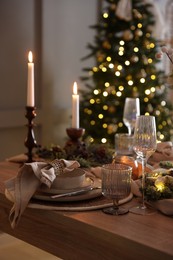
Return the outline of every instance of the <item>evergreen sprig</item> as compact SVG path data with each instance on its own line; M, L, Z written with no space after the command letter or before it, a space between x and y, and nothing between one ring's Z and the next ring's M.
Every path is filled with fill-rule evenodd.
M83 142L80 146L72 145L62 148L58 145L52 145L49 147L39 147L36 152L39 157L49 161L56 159L59 159L74 160L78 161L81 167L86 168L98 166L108 163L111 163L113 158L114 150L107 145L103 145L93 144L87 146Z
M173 198L173 177L168 175L164 175L166 176L161 176L163 177L158 176L158 178L146 178L146 183L144 191L145 196L148 201L157 201L157 200ZM158 185L157 187L157 182L159 180L160 183L161 181L163 186L160 190Z

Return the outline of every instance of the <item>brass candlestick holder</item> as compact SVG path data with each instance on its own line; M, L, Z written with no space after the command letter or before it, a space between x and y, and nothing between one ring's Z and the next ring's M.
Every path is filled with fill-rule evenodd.
M25 116L28 120L28 124L26 126L28 127L28 131L27 136L24 143L25 145L28 149L28 150L27 154L28 158L27 162L33 162L33 158L32 151L34 147L37 147L37 143L35 139L33 127L34 126L33 121L33 120L36 116L35 107L26 106L26 112Z

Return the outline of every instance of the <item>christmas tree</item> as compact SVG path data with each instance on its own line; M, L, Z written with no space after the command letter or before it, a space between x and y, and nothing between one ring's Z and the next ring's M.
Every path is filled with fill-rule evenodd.
M86 88L81 93L80 116L81 120L80 124L86 131L85 137L88 137L89 142L94 143L107 143L114 144L114 136L116 132L127 132L127 129L123 123L123 116L124 102L126 97L138 97L140 100L140 105L141 115L153 115L156 117L157 135L158 140L163 141L170 140L172 124L171 117L171 105L167 100L167 86L165 80L165 72L157 66L160 61L155 57L159 49L159 41L153 35L155 20L152 10L152 6L145 1L135 0L104 0L104 7L98 24L90 27L96 31L96 35L93 44L88 44L89 54L84 60L94 56L96 63L92 68L83 68L85 74L80 78L84 81ZM126 1L127 5L123 11L123 6Z

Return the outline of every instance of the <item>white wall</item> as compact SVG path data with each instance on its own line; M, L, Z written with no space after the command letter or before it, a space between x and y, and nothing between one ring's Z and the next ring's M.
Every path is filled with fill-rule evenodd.
M83 88L83 83L78 80L82 73L82 68L93 65L93 60L80 61L88 52L86 45L93 42L95 31L88 27L96 23L97 17L97 2L100 0L42 0L42 10L41 41L41 61L39 61L37 56L35 42L39 36L34 29L35 23L34 17L35 5L40 0L0 0L0 33L1 37L0 46L0 147L0 160L19 153L26 152L24 141L26 134L26 120L25 115L26 95L27 73L27 53L30 49L34 51L35 56L35 67L37 70L38 63L41 62L41 85L36 85L37 116L34 122L40 125L35 130L38 141L43 145L58 144L62 146L65 142L66 136L66 128L71 126L71 98L73 82L77 80L79 88ZM155 1L162 6L168 1L161 0Z
M85 62L81 62L81 58L89 53L86 47L87 43L93 41L94 30L89 29L89 25L92 25L96 23L96 19L97 11L96 12L97 1L89 0L90 1L80 0L44 0L43 3L43 77L43 103L44 115L47 114L46 119L47 123L44 127L43 132L43 141L45 144L56 143L63 145L66 137L66 128L71 126L71 99L73 82L78 81L78 87L82 89L82 84L79 80L79 78L82 74L82 68L90 63L91 66L91 59Z
M0 160L5 159L6 157L18 152L25 151L24 142L26 134L26 128L25 126L26 122L25 118L26 92L27 70L27 55L28 49L34 49L34 15L33 11L34 7L34 0L27 1L19 0L0 0L0 34L1 38L0 43Z
M79 88L83 88L79 78L82 74L82 68L89 64L91 65L93 61L89 60L82 63L80 59L88 53L86 46L88 42L92 42L94 33L88 26L95 24L97 13L97 0L42 0L42 20L41 59L41 86L35 84L36 92L36 98L37 116L34 122L41 125L35 129L38 138L38 142L44 145L49 145L52 143L63 145L66 137L66 128L71 126L71 98L73 81L77 81ZM38 63L35 43L38 37L34 29L34 17L35 7L34 3L39 0L0 0L0 32L1 36L0 47L0 88L1 92L0 97L0 160L22 152L26 152L24 141L26 134L26 120L25 116L27 73L27 56L28 50L33 50L35 55L35 67L37 70Z

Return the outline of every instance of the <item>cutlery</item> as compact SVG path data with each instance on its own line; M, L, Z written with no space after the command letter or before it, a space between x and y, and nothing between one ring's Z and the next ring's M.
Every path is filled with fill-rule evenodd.
M83 193L85 193L89 191L91 191L95 189L101 189L101 186L94 187L88 186L90 187L83 188L79 190L69 192L60 194L52 195L49 197L54 198L59 198L69 196L79 195Z
M93 190L93 187L85 187L87 188L83 188L79 190L68 192L60 194L52 195L49 197L54 198L59 198L63 197L76 195L80 194Z

